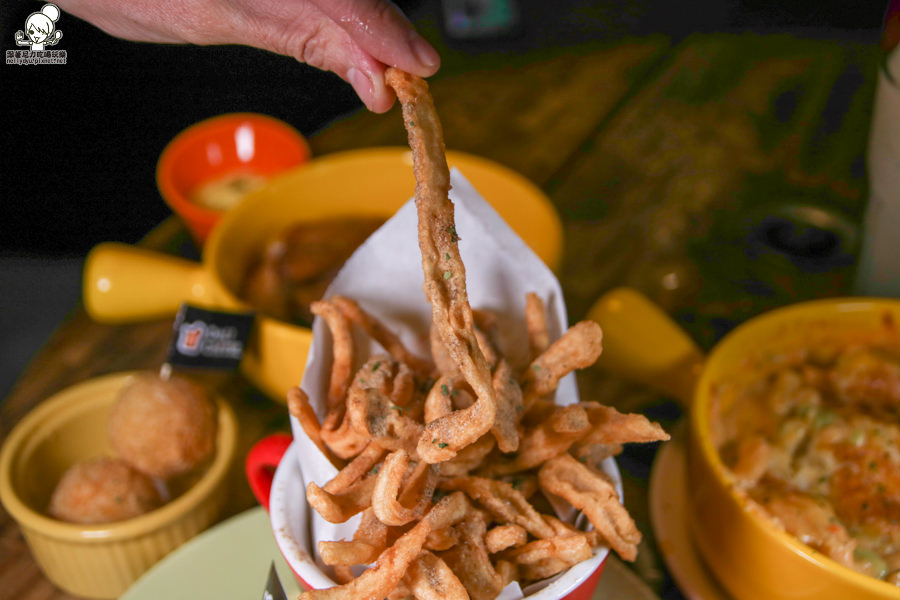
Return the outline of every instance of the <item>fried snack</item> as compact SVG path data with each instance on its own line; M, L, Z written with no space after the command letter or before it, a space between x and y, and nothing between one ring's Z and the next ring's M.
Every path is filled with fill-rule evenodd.
M377 479L374 475L369 475L337 492L330 492L313 482L308 483L306 493L309 504L327 521L334 523L343 523L371 505Z
M388 538L389 528L375 516L374 511L371 507L362 512L360 524L351 541L319 541L318 546L320 556L325 564L348 566L372 563L388 546Z
M432 469L428 463L421 462L417 465L410 478L413 487L418 480L424 477L425 489L420 495L417 503L413 508L404 507L398 499L402 481L409 465L409 459L405 450L399 449L388 455L379 471L372 499L372 506L378 519L387 525L402 526L421 516L430 501L437 478L437 471Z
M434 463L449 460L461 449L479 438L494 425L497 407L490 369L474 334L473 317L466 290L465 269L459 253L453 205L449 199L449 169L446 162L441 126L425 81L395 68L389 68L385 75L386 83L394 89L400 102L413 156L413 166L416 182L415 201L418 215L419 243L425 280L425 293L432 307L432 322L452 359L476 396L476 402L470 407L450 413L429 423L419 442L418 453L424 460Z
M481 511L471 510L463 521L455 526L461 542L441 554L441 556L457 576L473 600L491 600L499 594L503 587L503 580L493 567L484 541L487 528L487 519Z
M550 577L592 556L592 546L587 535L583 533L576 533L537 540L504 553L504 557L518 566L522 579L535 580Z
M289 413L297 419L306 434L311 440L336 468L340 468L343 462L332 453L324 443L321 437L321 425L309 401L308 395L298 386L289 390L287 396L287 404Z
M111 411L108 424L109 441L116 454L137 469L152 477L166 479L192 471L210 459L215 449L218 422L216 405L203 388L183 377L175 376L165 379L154 373L141 373L119 392Z
M461 492L443 498L411 529L403 535L391 546L379 555L375 565L350 582L330 588L305 591L298 597L302 600L340 600L348 598L384 598L388 596L406 572L410 564L418 555L431 531L444 528L454 524L465 517L469 509L469 503Z
M521 493L506 482L479 477L466 477L440 481L439 488L445 490L461 490L484 507L499 523L516 524L522 526L528 532L538 538L550 537L555 534L553 530Z
M407 365L416 372L427 373L431 371L431 364L415 355L405 347L398 337L375 318L363 310L354 300L341 296L334 296L331 300L347 318L362 328L368 335L382 346L394 359Z
M497 360L492 380L492 384L496 392L497 410L494 424L491 428L491 432L495 438L500 451L506 453L514 452L519 449L519 442L518 423L524 407L522 391L511 366L506 360Z
M536 358L546 351L550 344L549 337L549 332L544 304L540 297L532 292L526 294L525 317L528 334L529 344L532 359Z
M162 505L163 500L152 479L120 459L105 457L99 457L73 465L66 471L53 492L48 510L49 514L59 520L75 523L88 524L109 523L135 517L146 513Z
M555 391L560 379L571 372L594 364L602 350L602 332L598 324L592 321L583 321L574 325L532 362L525 376L524 402L527 409L540 397Z
M550 416L528 431L523 438L519 451L514 458L494 462L487 467L487 471L494 476L505 475L527 470L542 464L546 461L567 451L575 442L586 435L591 425L585 410L576 404L557 408Z
M417 600L469 600L469 595L464 586L445 562L430 552L423 550L411 565L407 576L409 590Z
M539 470L539 481L543 490L561 497L583 512L595 528L618 554L627 560L635 560L637 551L637 545L641 539L641 535L634 522L621 503L614 487L600 474L592 470L567 454L562 454L545 463Z
M328 416L319 428L303 395L293 394L291 402L305 430L319 435L326 449L349 462L328 483L308 485L308 501L326 520L341 521L361 512L360 525L350 541L318 541L321 561L334 567L338 587L303 593L301 599L368 600L453 599L493 600L510 581L518 580L523 586L554 575L591 556L604 542L631 561L640 537L611 483L572 457L574 451L597 457L628 442L663 439L668 436L655 423L588 402L559 407L552 398L562 376L593 363L601 352L602 333L596 323L580 322L551 344L543 301L532 293L526 299L526 320L532 363L520 374L499 350L501 315L469 307L452 206L447 195L449 179L439 124L424 81L390 68L385 79L397 91L413 152L419 239L427 298L432 305L431 361L411 354L395 335L350 299L338 296L322 302L320 313L334 331L340 328L342 344L354 344L346 324L361 328L389 354L372 356L347 380L355 348L345 347L334 355L327 405ZM558 518L548 498L556 494L584 511L597 530L582 531ZM350 580L350 569L375 563L358 577Z
M324 442L334 454L344 459L350 459L364 449L372 437L367 428L365 421L365 413L367 402L367 390L375 389L387 395L391 393L394 366L388 357L377 355L372 357L357 371L349 388L345 404L336 407L326 416L320 434Z
M521 526L513 524L499 525L488 530L485 535L485 543L487 550L491 555L511 547L517 547L525 544L527 541L528 532Z
M332 360L331 375L327 407L327 413L326 423L329 429L333 428L333 424L342 416L341 410L345 401L353 375L353 348L350 324L346 317L334 302L321 301L310 304L312 314L322 317L331 332L332 338Z

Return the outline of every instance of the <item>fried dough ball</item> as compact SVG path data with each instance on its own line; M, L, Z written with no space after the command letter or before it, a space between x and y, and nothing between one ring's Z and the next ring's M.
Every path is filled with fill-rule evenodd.
M63 521L86 524L114 522L142 515L162 505L163 501L159 491L150 477L138 471L119 458L99 457L75 464L65 472L52 495L48 511L51 516Z
M165 380L152 372L136 376L132 382L120 391L110 415L108 429L110 444L118 455L134 467L148 475L165 479L191 471L209 459L214 451L217 426L216 405L203 388L185 378L173 376Z

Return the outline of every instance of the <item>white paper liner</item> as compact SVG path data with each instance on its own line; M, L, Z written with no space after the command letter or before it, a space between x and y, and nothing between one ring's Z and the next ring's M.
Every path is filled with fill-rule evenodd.
M490 309L500 317L499 330L511 336L499 341L501 353L517 368L528 364L528 343L525 325L525 296L529 291L538 294L547 307L550 338L557 339L568 326L561 286L552 272L457 170L452 169L450 197L454 204L460 253L465 266L469 300L473 308ZM422 356L429 355L429 327L432 311L423 291L423 273L417 235L417 215L414 200L410 200L354 253L333 281L325 296L342 295L353 299L400 337L407 348ZM301 385L321 420L324 416L332 363L330 331L322 319L316 318L313 324L313 340ZM300 471L305 482L313 481L322 486L336 475L337 471L306 435L297 420L291 417ZM358 526L359 516L341 524L329 523L311 510L311 548L321 540L350 540ZM565 405L579 401L574 373L561 379L556 396L556 404ZM355 335L358 349L355 368L359 368L372 353L384 352L383 348L363 335ZM502 600L512 600L524 597L517 584L511 584L501 595ZM614 462L609 459L603 466L614 476L620 496L622 492Z

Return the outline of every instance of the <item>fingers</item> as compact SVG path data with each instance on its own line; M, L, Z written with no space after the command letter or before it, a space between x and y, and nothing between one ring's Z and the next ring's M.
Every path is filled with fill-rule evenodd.
M385 65L397 67L420 77L426 77L434 74L440 66L440 58L436 50L423 38L395 5L387 0L312 0L320 10L340 26L361 49Z

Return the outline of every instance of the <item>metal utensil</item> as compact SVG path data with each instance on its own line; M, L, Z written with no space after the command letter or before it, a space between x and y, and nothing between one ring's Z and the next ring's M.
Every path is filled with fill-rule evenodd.
M264 591L262 595L262 600L287 600L286 594L279 578L273 561L271 564Z

